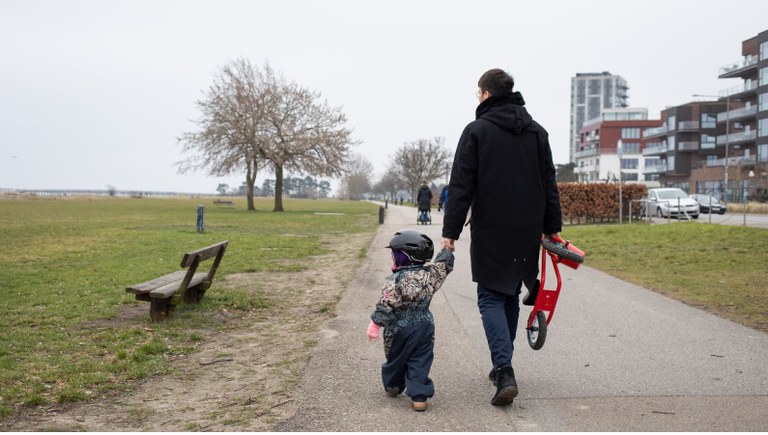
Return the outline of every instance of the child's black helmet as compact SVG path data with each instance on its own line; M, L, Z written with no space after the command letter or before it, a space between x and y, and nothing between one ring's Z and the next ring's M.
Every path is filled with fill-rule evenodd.
M434 245L432 240L426 235L414 230L399 230L390 241L387 247L392 249L401 251L407 254L413 261L420 262L426 262L432 259L434 251Z

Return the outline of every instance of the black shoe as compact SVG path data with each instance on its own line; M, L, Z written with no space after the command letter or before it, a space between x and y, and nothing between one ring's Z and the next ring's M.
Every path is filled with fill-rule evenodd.
M386 394L390 397L397 397L403 390L403 389L396 387L387 387L385 388Z
M496 394L491 401L491 405L500 406L511 404L519 392L517 386L516 381L512 367L509 366L503 367L496 370L497 388Z
M497 384L497 371L494 367L490 372L488 376L493 385L496 386Z

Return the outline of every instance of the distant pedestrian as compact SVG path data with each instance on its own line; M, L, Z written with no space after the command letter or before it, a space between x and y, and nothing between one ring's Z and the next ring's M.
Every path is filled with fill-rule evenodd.
M426 180L424 180L420 189L417 195L417 200L419 215L419 220L422 224L429 220L429 213L430 213L433 195L428 185Z
M384 327L383 338L386 361L381 368L383 385L387 395L394 398L405 390L412 401L412 408L417 411L427 410L427 399L434 395L434 386L429 374L434 356L434 320L429 308L433 295L442 285L446 277L453 270L454 256L450 250L444 248L431 263L434 247L432 240L426 235L414 230L402 230L395 233L387 248L391 249L393 272L386 280L381 297L372 315L367 332L368 341L379 338L379 328Z
M559 237L562 221L559 196L548 135L544 128L535 122L524 107L525 102L520 92L513 92L514 79L501 69L492 69L482 75L478 83L476 119L465 127L456 150L449 185L452 207L445 213L442 245L452 250L463 229L470 205L472 209L470 221L472 278L477 284L478 307L481 315L493 366L488 378L496 385L496 392L491 401L492 405L509 405L519 393L512 363L519 313L519 295L523 282L532 292L537 278L540 241L543 234Z
M442 209L444 213L447 205L448 191L448 185L445 185L442 189L442 190L439 197L438 208L438 213Z

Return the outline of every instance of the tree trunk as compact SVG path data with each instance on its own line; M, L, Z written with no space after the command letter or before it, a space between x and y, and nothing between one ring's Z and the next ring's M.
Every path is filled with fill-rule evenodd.
M282 212L284 211L282 203L283 177L283 169L282 165L275 164L275 203L273 212Z
M254 200L253 195L256 176L257 173L255 160L251 159L247 161L247 168L246 179L247 189L246 193L247 205L247 210L251 211L255 211Z

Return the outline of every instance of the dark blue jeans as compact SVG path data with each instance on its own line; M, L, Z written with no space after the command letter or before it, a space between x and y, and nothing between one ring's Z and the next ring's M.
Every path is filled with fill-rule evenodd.
M406 394L413 399L424 400L434 395L434 385L429 376L434 356L434 324L427 321L419 321L401 328L393 340L387 360L381 367L383 384L385 388L395 387L399 390L407 389Z
M504 294L478 285L477 291L478 297L478 303L494 369L511 365L514 348L514 342L520 310L519 299L522 281L517 286L514 295Z

